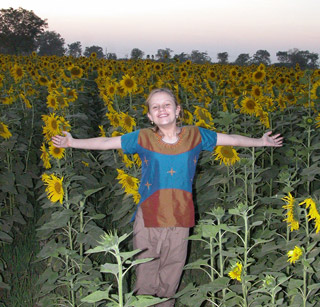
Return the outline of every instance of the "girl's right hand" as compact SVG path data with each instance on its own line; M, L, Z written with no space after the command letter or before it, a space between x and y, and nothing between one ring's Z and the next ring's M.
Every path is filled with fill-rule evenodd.
M52 141L54 146L59 148L63 148L72 147L71 145L73 138L71 134L69 132L63 131L64 136L57 135L52 137Z

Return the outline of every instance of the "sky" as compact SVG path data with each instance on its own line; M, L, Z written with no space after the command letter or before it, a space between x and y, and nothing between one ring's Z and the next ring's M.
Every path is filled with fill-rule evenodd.
M48 30L57 32L65 39L66 45L80 40L82 48L94 45L102 47L104 52L115 53L118 58L129 57L133 48L138 48L148 55L155 55L158 49L169 48L173 50L172 55L184 52L190 55L193 49L208 53L213 61L217 61L217 53L228 52L230 62L234 61L240 53L248 53L251 57L258 49L266 50L270 53L272 62L277 62L276 53L280 51L288 51L295 48L320 54L320 0L163 0L159 1L149 0L59 0L51 1L29 0L1 0L0 7L6 9L10 7L31 10L39 17L48 21Z

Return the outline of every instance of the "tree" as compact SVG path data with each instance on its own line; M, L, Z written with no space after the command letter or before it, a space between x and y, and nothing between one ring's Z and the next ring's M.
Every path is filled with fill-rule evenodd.
M247 53L241 53L243 54L239 54L237 58L234 63L234 64L243 66L249 64L250 60L250 55Z
M76 57L80 57L82 53L82 48L81 43L82 42L78 41L70 44L68 44L68 54L71 56Z
M106 59L111 60L117 60L117 56L116 53L107 53L106 55Z
M157 52L156 57L159 61L163 61L168 60L171 58L171 53L174 51L169 48L165 48L167 49L158 49Z
M299 65L301 69L311 68L312 69L317 68L317 62L319 58L319 55L315 53L309 52L308 50L304 51L295 48L288 51L278 51L277 54L276 53L279 63L279 64L291 67L295 67L297 63Z
M217 55L218 63L223 64L227 64L228 62L228 56L229 56L227 52L221 52L223 53L218 53Z
M310 68L312 69L317 67L317 61L319 57L318 54L312 53L311 54L308 50L304 51L294 48L296 49L290 50L289 49L288 55L289 53L289 58L291 66L296 66L294 65L299 64L300 68L303 69Z
M287 64L291 62L290 61L289 55L287 51L278 51L276 54L277 58L279 62L279 63L283 64Z
M138 48L134 48L133 50L132 48L131 55L131 59L135 60L142 59L144 55L144 52Z
M19 9L13 9L12 7L8 9L0 9L0 51L4 53L13 54L27 54L32 52L37 49L37 41L40 36L44 31L44 29L48 26L46 20L43 20L36 15L31 11L26 10L20 7Z
M49 56L53 55L62 56L64 55L66 51L64 47L65 41L61 36L60 34L54 31L45 31L40 37L38 42L39 46L39 50L38 54L42 56L43 55Z
M86 47L84 52L84 56L89 57L93 53L95 53L97 58L104 58L105 56L103 52L103 48L102 47L93 45L94 46Z
M179 54L175 54L173 57L174 60L177 60L182 63L183 62L187 61L189 57L186 53L183 52Z
M202 64L212 61L210 60L212 59L208 56L207 52L201 52L198 50L192 50L192 51L189 58L193 63Z
M264 50L258 50L253 56L252 63L257 65L261 63L266 64L264 65L269 65L271 62L270 57L270 53L268 51Z

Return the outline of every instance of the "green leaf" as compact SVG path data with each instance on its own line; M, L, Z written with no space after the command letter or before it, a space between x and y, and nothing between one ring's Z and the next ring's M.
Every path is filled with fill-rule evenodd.
M6 193L14 194L18 194L18 193L15 187L16 186L15 181L15 177L13 173L8 171L8 172L1 174L0 175L0 190L1 190Z
M148 295L139 295L135 296L131 296L127 302L126 301L125 307L144 307L151 306L159 304L168 300L168 298L159 298Z
M119 269L118 264L106 263L102 265L101 266L100 272L105 273L110 273L116 275L119 273Z
M0 289L3 289L10 290L10 286L7 284L3 282L0 282Z
M109 293L112 286L111 284L108 289L104 291L99 290L94 292L80 300L83 302L90 303L94 303L98 302L102 300L109 300L110 298Z
M205 238L214 238L218 234L221 229L221 227L217 225L201 225L202 236Z
M138 259L134 260L131 264L134 266L140 264L148 262L153 260L155 258L144 258L142 259Z
M28 202L23 203L25 204L20 204L19 207L20 212L26 217L29 217L30 218L34 216L34 210L32 204Z
M320 288L320 283L314 283L316 284L312 284L308 286L308 290L310 291L315 290L319 290Z
M99 188L87 190L84 192L84 194L86 197L86 198L95 193L105 188L104 186Z
M0 242L3 241L10 243L13 241L13 238L9 235L6 233L2 231L0 231Z
M130 258L131 258L137 254L141 252L141 250L137 250L139 249L136 250L127 252L121 252L120 255L123 261L125 261Z
M51 215L51 220L47 223L38 229L40 230L53 230L61 228L66 226L71 217L75 214L72 210L68 209L64 209L63 211L55 212Z

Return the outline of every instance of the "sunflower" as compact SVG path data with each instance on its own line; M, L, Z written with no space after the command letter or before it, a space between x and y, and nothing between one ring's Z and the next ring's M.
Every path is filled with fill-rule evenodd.
M126 75L125 74L120 82L121 87L123 88L126 93L132 93L136 91L137 89L137 84L134 77L132 77L127 74Z
M317 128L320 128L320 113L318 113L317 117L315 119L316 124L315 124Z
M208 124L202 119L201 119L196 122L195 123L196 126L201 127L207 129L214 129L213 124L213 123Z
M283 220L286 221L290 227L290 229L291 231L300 229L299 228L299 222L295 217L295 212L294 214L295 205L294 207L295 200L289 191L289 195L282 198L286 203L287 204L282 207L285 209L287 209L287 218Z
M32 109L32 106L30 102L23 93L20 93L19 95L20 97L23 101L24 102L26 107L30 109L31 107Z
M136 123L133 117L132 117L126 113L121 112L120 116L121 120L121 126L124 130L128 132L132 132L133 131L133 127L136 126Z
M159 63L155 63L153 66L154 71L158 72L161 71L162 67L163 66Z
M135 204L138 204L140 202L141 196L137 190L136 192L132 194Z
M20 65L16 64L15 64L11 70L11 73L14 78L15 82L19 82L23 77L24 75L24 71L22 67Z
M55 95L51 94L50 93L47 97L47 104L48 108L53 108L51 109L57 110L59 106L58 105L57 100Z
M42 152L40 157L43 162L43 164L46 169L50 169L51 167L50 160L50 156L48 152L47 151L45 144L43 143L41 147L41 152Z
M57 95L56 98L58 105L60 109L63 109L69 106L67 99L66 97L65 99L65 97L61 95Z
M315 222L316 232L317 234L320 230L320 215L318 210L317 205L313 199L311 198L307 198L302 202L298 204L301 205L305 204L307 209L309 209L308 218L309 216L309 221L312 220L316 221Z
M134 162L129 158L127 154L123 154L123 153L122 149L120 152L119 150L119 154L122 156L122 160L125 165L127 168L131 168L134 164Z
M99 127L100 133L99 135L102 137L106 137L106 134L104 130L102 125L97 126Z
M198 120L203 120L207 122L209 122L213 121L212 117L209 111L206 109L202 107L198 106L194 106L195 110L194 114Z
M71 126L69 122L70 121L67 121L64 117L60 116L59 119L59 126L62 131L70 131Z
M213 69L209 69L206 73L207 78L210 80L216 80L217 78L217 74Z
M257 109L258 105L255 99L250 97L245 97L241 102L242 106L241 109L241 113L243 113L251 115L255 114L255 113Z
M311 99L320 99L320 80L319 80L313 84L311 91Z
M231 70L230 68L229 75L231 80L232 80L236 79L238 74L238 70L236 68L232 68Z
M81 78L83 74L83 69L78 66L72 65L74 66L69 67L68 69L70 72L72 78L77 79Z
M106 117L107 116L109 120L111 125L115 128L119 127L121 123L121 117L119 113L115 112L108 112L110 113L106 113Z
M303 253L302 249L300 247L296 246L295 246L293 250L291 250L287 253L288 257L288 262L290 262L290 264L294 264L297 260L299 260Z
M4 138L5 139L9 139L12 135L8 128L8 126L2 122L0 122L0 136Z
M59 201L62 205L64 195L63 182L63 177L61 178L56 177L54 174L48 175L46 174L42 176L42 180L46 186L47 186L45 190L47 193L48 198L51 202L55 202Z
M0 103L4 104L5 105L9 105L13 104L14 100L14 98L12 97L6 96L8 97L0 97Z
M242 268L242 264L239 262L237 262L232 268L230 272L228 274L231 279L235 279L239 281L241 281Z
M64 157L65 149L63 148L56 147L50 142L49 148L49 152L52 157L56 159L60 159L59 160L63 158Z
M66 97L68 101L68 102L72 102L77 101L75 100L79 97L78 96L76 89L67 88L63 88L63 92Z
M48 81L47 77L43 76L39 76L38 79L38 81L39 85L43 86L47 86L49 83L49 79Z
M252 80L255 82L260 82L264 80L266 75L266 72L263 70L258 70L254 72L253 72L252 76Z
M261 87L257 85L254 85L252 88L251 92L253 97L257 99L261 98L263 95L263 91Z
M109 84L107 87L107 93L109 97L113 97L116 93L116 86L113 84Z
M56 116L55 113L53 113L48 116L49 115L42 115L42 118L45 124L45 125L43 128L43 133L45 136L46 141L50 141L52 137L56 135L61 133L60 126L59 128L60 121L59 116Z
M139 167L141 167L142 163L142 162L138 154L134 154L134 160L135 164Z
M125 191L126 194L133 194L137 192L138 188L139 180L136 178L127 174L123 171L117 168L118 176L115 178L119 180L119 182L122 186Z
M216 160L220 160L220 164L223 163L228 166L235 164L236 162L240 160L240 159L237 152L233 147L234 146L229 146L223 145L225 146L216 146L215 149L214 155L216 155L215 161Z
M187 124L188 125L192 125L193 123L193 114L189 111L184 109L183 112L183 122Z

